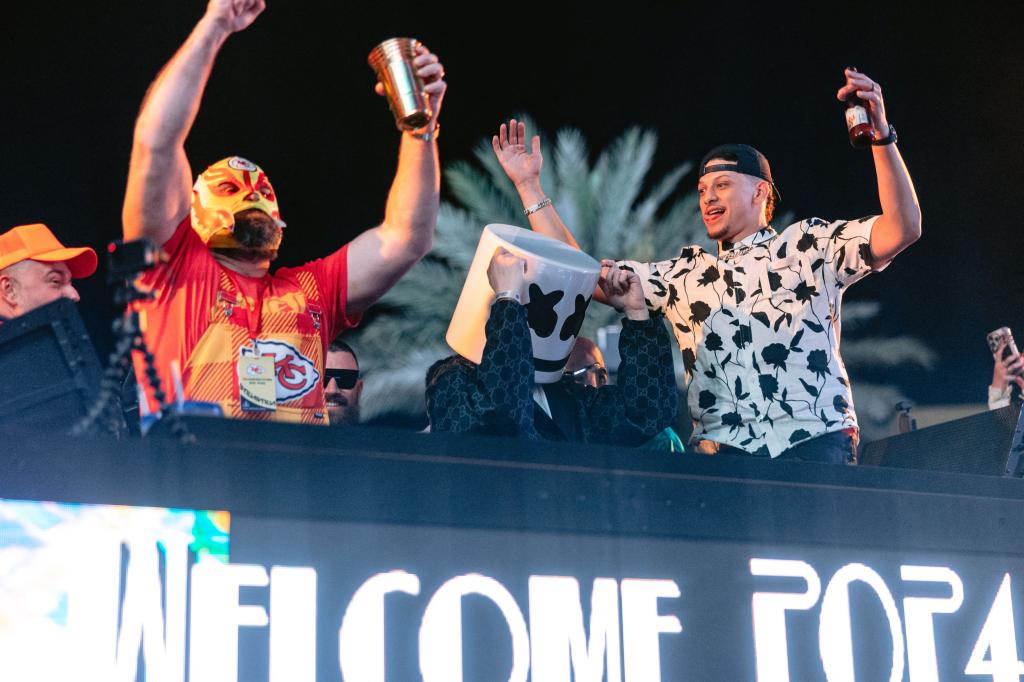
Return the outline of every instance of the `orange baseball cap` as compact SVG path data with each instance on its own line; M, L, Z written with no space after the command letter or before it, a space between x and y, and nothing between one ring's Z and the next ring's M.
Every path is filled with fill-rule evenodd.
M0 270L25 260L34 260L44 262L66 262L73 278L84 278L94 273L97 267L97 256L94 250L88 247L68 248L63 246L45 224L33 224L17 226L0 235Z

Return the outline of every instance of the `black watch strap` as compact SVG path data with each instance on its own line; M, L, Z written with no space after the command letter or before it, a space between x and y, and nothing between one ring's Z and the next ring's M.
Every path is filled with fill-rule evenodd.
M895 128L890 122L888 135L884 138L880 138L871 142L872 146L883 146L897 143L897 133Z

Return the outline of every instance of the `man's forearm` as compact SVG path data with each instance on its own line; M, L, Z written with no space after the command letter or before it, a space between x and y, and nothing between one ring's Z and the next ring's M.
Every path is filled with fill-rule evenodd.
M538 233L562 242L577 249L581 248L561 218L553 204L549 205L530 214L528 218L531 229ZM538 179L533 179L516 186L525 210L548 198L545 194ZM600 287L596 285L593 296L596 300L602 303L607 303L604 293Z
M176 148L182 146L195 119L203 93L215 59L229 32L205 16L196 26L186 41L163 69L150 87L142 106L135 128L135 143L154 150Z
M616 384L603 386L597 389L597 399L588 407L588 422L593 425L596 441L629 446L640 445L673 423L677 406L677 392L675 388L670 339L661 320L648 319L643 321L624 320L619 342L619 351L622 359Z
M677 400L670 338L662 320L649 318L642 320L625 319L619 341L622 361L619 371L618 383L624 392L629 389L633 399L624 400L627 418L650 437L672 423L677 409ZM641 375L644 379L645 390L635 390L641 383Z
M486 340L478 373L480 387L497 419L518 425L523 424L526 417L532 413L533 353L525 308L517 302L504 300L493 302L485 328Z
M886 262L921 236L921 210L910 175L895 144L872 147L882 214L872 231L871 250L876 260Z
M380 233L385 251L394 262L407 261L411 265L430 250L439 207L439 168L436 142L421 140L403 133L400 148L398 166L387 200L384 221L381 226Z
M161 244L170 238L177 223L187 214L190 200L191 170L184 151L184 142L196 116L201 98L215 58L228 32L205 15L186 41L153 82L142 105L135 129L122 216L125 238L130 239L146 236Z
M403 135L399 155L398 169L387 200L384 221L376 227L360 235L348 245L348 309L353 312L362 312L376 301L430 250L439 207L439 176L436 143L417 139L409 135Z
M534 212L528 216L529 223L532 230L544 235L561 241L575 248L580 248L573 236L560 217L554 205L551 204ZM516 186L518 192L522 201L524 209L534 206L547 198L540 184L539 179L532 179Z

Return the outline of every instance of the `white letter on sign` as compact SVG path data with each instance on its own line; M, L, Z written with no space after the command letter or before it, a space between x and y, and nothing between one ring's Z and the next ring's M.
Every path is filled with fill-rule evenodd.
M750 562L751 574L755 576L798 578L803 580L807 587L805 592L754 592L752 602L757 678L760 682L789 682L789 670L785 614L786 610L809 610L817 603L821 588L819 576L812 566L802 561L752 558Z
M872 569L862 564L854 563L841 567L830 581L822 600L819 634L819 647L823 665L829 682L854 682L853 651L849 602L849 586L854 580L863 582L873 589L878 597L888 621L893 645L892 663L889 682L898 682L903 679L904 661L904 643L900 619L893 597L881 577Z
M264 607L238 605L240 586L265 587L269 584L268 574L263 566L236 564L222 564L215 560L204 560L192 566L191 618L189 682L236 682L238 670L238 626L265 627L270 620Z
M607 656L607 682L621 682L621 661L618 600L618 586L616 580L607 578L595 578L591 599L589 641L584 630L579 582L574 578L558 576L531 576L529 580L530 632L532 647L532 682L602 682L605 678L605 664Z
M1019 682L1019 676L1024 673L1024 663L1018 660L1018 654L1012 602L1010 574L1005 575L964 672L968 675L987 675L992 677L993 682ZM990 659L983 659L987 650Z
M385 682L385 617L384 598L388 593L399 592L415 596L420 592L420 581L416 575L399 570L374 575L360 586L353 596L345 613L339 632L339 661L343 679L347 682Z
M488 598L498 606L508 625L511 633L513 659L509 682L525 682L529 671L529 637L522 613L507 589L494 579L477 574L469 574L456 577L448 581L439 588L429 603L424 614L419 635L420 666L424 682L463 682L462 659L462 598L469 594L478 594Z
M681 623L676 616L658 616L657 599L662 598L678 598L681 593L677 584L671 580L624 579L621 584L625 677L626 682L661 682L659 633L682 633Z
M316 596L317 574L313 568L273 566L270 573L271 584L270 597L269 682L316 682Z
M139 648L141 643L148 678L161 682L180 682L184 679L185 609L187 583L188 539L184 534L163 538L167 560L166 566L167 612L165 621L162 605L160 566L156 539L143 532L129 540L130 557L125 580L125 592L118 645L115 680L129 682L135 681Z
M905 597L903 601L905 625L907 636L907 647L909 675L914 682L939 682L937 657L936 653L933 617L935 613L955 613L963 603L963 585L958 575L948 568L940 567L904 565L901 569L901 576L904 581L946 583L951 587L951 596L947 598L935 598Z
M73 649L66 670L77 671L78 682L108 682L115 679L118 635L118 606L120 585L121 535L110 530L71 534L68 555L75 557L75 568L69 573L68 604L68 634ZM24 671L16 667L11 671L11 662L4 660L4 673L17 679L19 674L25 679L31 679L31 661L26 661ZM131 654L132 658L138 660L137 647Z

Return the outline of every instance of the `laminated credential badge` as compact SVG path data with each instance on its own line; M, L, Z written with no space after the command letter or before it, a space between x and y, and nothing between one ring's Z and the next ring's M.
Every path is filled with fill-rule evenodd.
M275 364L274 356L244 356L239 359L237 369L239 384L240 403L243 410L262 412L276 410Z

